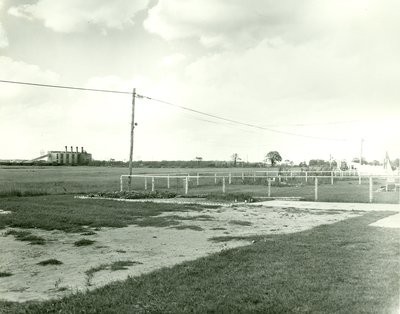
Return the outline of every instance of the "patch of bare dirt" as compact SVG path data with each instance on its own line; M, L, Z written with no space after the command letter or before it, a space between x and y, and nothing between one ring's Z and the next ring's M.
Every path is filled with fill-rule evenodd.
M266 234L299 232L323 224L333 223L351 217L358 216L353 212L340 211L330 212L304 209L298 210L292 208L273 208L265 206L247 206L223 207L215 209L205 209L201 212L169 212L163 216L173 216L182 224L171 227L139 227L134 225L123 228L103 228L90 235L71 234L59 231L47 231L35 229L28 229L32 234L46 239L45 245L35 245L15 240L13 236L0 237L0 272L13 273L8 277L0 277L0 297L12 301L44 300L63 296L75 291L95 288L117 280L123 280L130 276L137 276L164 267L168 267L226 249L252 244L248 241L214 242L209 240L214 237L231 236L244 236ZM111 264L117 261L131 261L131 265L122 270L111 271ZM74 243L83 238L96 241L91 245L76 247ZM49 259L55 259L63 263L59 265L39 265L38 263Z

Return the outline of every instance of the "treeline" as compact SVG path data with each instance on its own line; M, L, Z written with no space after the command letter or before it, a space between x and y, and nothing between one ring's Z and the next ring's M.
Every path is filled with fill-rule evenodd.
M190 161L182 160L164 160L160 161L133 161L132 166L135 168L226 168L233 167L233 162L229 161L206 161L188 160ZM129 162L117 161L104 161L94 160L88 165L93 166L97 166L120 167L129 167ZM262 163L247 162L249 163L241 163L236 166L250 168L263 167Z

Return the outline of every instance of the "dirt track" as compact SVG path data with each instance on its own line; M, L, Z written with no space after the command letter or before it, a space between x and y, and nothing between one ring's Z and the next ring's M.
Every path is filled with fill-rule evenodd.
M123 228L103 228L94 235L86 236L55 231L51 232L35 229L30 230L32 234L45 237L46 245L31 245L25 242L16 241L12 236L0 237L0 271L13 273L13 276L0 278L0 297L12 301L43 300L62 296L78 290L92 289L116 280L122 280L130 276L135 276L164 267L169 267L181 262L191 260L226 249L252 244L248 241L212 242L209 238L225 236L244 236L262 234L288 233L301 231L323 224L332 223L361 214L353 211L302 209L270 207L263 204L232 207L221 207L217 209L205 209L201 212L169 212L168 216L173 215L181 217L179 229L172 227L146 227L130 226ZM109 265L116 261L131 261L136 262L125 270L111 271ZM97 241L92 246L77 247L72 244L83 237ZM39 266L38 262L52 258L62 261L62 265ZM103 269L93 273L93 277L85 274L91 267L99 267Z

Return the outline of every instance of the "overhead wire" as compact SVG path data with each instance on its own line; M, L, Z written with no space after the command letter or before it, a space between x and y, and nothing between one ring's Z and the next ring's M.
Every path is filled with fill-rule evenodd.
M331 138L300 134L272 129L267 127L261 126L255 124L247 123L232 119L226 118L212 114L207 113L194 109L158 99L147 96L137 94L136 96L139 98L142 98L158 102L174 107L184 110L192 112L209 117L223 121L232 123L249 127L263 130L276 133L295 136L300 137L316 139L320 140L343 141L348 141L345 139Z
M280 134L289 135L299 137L315 139L319 140L340 141L348 141L345 139L331 138L308 135L284 131L272 129L268 127L244 122L204 112L198 110L183 106L159 99L151 97L145 95L141 95L136 93L135 97L157 102L164 104L187 111L191 112L205 116L222 121L228 122L234 124L262 130ZM99 89L87 88L72 86L46 84L27 82L8 80L0 80L1 83L5 83L40 87L57 88L64 89L85 91L100 92L134 95L133 92L104 89ZM307 124L302 124L303 127Z
M8 83L15 84L32 86L41 87L57 88L75 90L87 91L100 92L112 93L123 94L128 94L132 95L133 93L134 92L119 91L115 90L99 89L85 88L72 86L56 85L47 84L43 84L28 82L15 81L7 80L0 80L1 83Z

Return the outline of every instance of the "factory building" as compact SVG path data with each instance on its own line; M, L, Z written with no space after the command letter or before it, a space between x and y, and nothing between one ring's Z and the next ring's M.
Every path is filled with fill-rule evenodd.
M68 151L68 147L66 145L64 151L49 151L47 155L47 162L49 163L63 165L83 165L88 164L91 160L92 162L92 155L88 153L81 146L81 151L78 150L77 146L75 152L72 145L70 151Z

